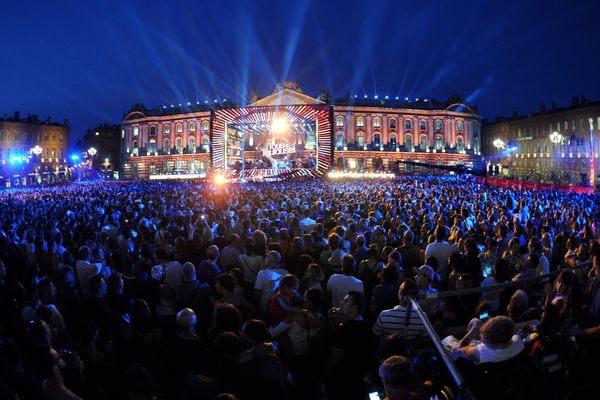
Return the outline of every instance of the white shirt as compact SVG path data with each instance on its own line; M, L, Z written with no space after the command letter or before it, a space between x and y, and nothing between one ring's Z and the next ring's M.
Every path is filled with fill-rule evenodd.
M85 260L76 260L76 269L79 282L81 286L82 292L85 294L89 294L89 279L94 276L98 274L102 273L103 268L101 263L91 263Z
M432 256L436 258L439 264L438 273L444 277L446 276L446 274L448 259L453 250L453 246L445 241L437 242L437 241L430 244L426 247L425 254L425 258Z
M362 281L352 276L345 275L341 274L333 274L329 279L327 283L327 291L331 293L332 299L332 304L336 305L351 291L357 291L364 294L364 286Z
M509 346L505 348L491 348L483 343L476 344L474 353L479 357L479 363L498 362L505 361L519 354L525 348L521 338L517 335L513 335Z
M536 276L544 275L549 273L549 262L546 256L542 254L539 259L538 265L536 266L535 273Z
M277 285L279 281L284 275L288 274L288 271L284 269L273 269L267 268L258 272L256 279L255 285L255 289L261 291L261 298L259 304L260 310L266 310L268 304L276 290Z

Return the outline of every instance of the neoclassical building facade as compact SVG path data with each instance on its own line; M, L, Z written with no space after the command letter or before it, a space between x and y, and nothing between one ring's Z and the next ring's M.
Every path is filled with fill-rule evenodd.
M433 170L413 165L398 163L398 161L412 161L431 165L479 167L481 158L480 116L465 104L445 104L429 98L423 98L413 101L363 99L351 98L327 102L308 96L297 89L279 85L275 92L244 107L237 107L230 103L200 104L150 110L139 108L128 113L122 122L121 145L123 159L122 172L125 178L149 178L155 175L183 173L196 173L209 170L213 165L213 159L220 146L215 140L221 140L215 133L219 126L218 114L223 110L240 115L263 110L259 115L267 115L264 110L280 110L284 107L310 105L328 109L327 132L323 133L324 124L320 123L321 131L319 137L329 141L327 148L330 169L350 171L391 171L410 174L433 173Z

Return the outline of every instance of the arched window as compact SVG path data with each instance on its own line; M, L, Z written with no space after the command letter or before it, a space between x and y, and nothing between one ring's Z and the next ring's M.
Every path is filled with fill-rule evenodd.
M379 150L381 147L381 137L380 133L375 133L373 136L373 147L375 150Z
M441 135L437 135L436 138L436 144L435 146L437 150L442 150L443 146L443 137Z
M425 120L420 120L419 123L419 130L422 131L426 131L427 129L427 124Z
M168 134L170 133L170 126L169 124L165 124L163 127L163 133Z
M195 122L190 122L189 127L189 132L195 132L196 130L196 126Z
M177 137L176 140L176 144L175 146L178 153L181 153L182 151L182 139L181 137Z
M412 120L408 119L407 118L404 122L405 131L406 130L412 130Z
M137 156L139 152L138 141L136 140L134 140L132 144L132 155L133 155ZM54 156L54 150L53 152L53 158Z
M457 145L456 143L457 150L458 152L462 152L464 149L464 145L463 138L460 136L458 136L456 140Z
M406 134L405 137L404 144L405 142L405 150L408 151L412 151L414 150L413 147L412 135L410 134Z
M337 132L336 141L336 148L339 150L343 150L344 142L344 133L340 131L341 132Z
M134 127L133 130L133 136L135 137L139 135L139 129L138 127ZM54 140L54 137L52 137L52 140Z
M156 126L150 126L149 131L149 135L154 136L152 135L156 135Z
M428 144L427 143L427 136L425 135L421 135L420 138L420 148L422 151L426 150Z
M360 116L356 118L356 127L360 128L364 127L364 117Z
M176 126L176 133L180 134L181 133L183 132L183 125L181 123L177 123Z
M441 120L436 120L435 123L435 128L437 131L441 131L443 128L443 121Z
M164 152L168 154L170 151L170 140L167 138L166 137L163 141L163 148L162 146L163 152Z
M344 125L344 117L342 116L337 116L336 119L336 126L339 127L343 127Z
M195 137L194 136L190 136L188 140L188 148L190 153L195 153L196 151Z
M202 122L202 130L204 131L208 131L209 129L209 121L206 120Z
M456 128L458 132L462 132L463 130L463 122L459 121L458 121L456 125Z
M391 133L389 139L389 146L391 151L393 151L396 149L397 145L397 137L395 133Z
M363 149L364 145L364 134L363 132L359 132L357 135L357 144L359 149Z
M152 138L153 139L149 139L148 150L150 154L152 154L156 152L156 140Z
M393 118L389 120L389 128L392 129L396 129L397 127L397 123L396 119Z
M373 127L377 129L380 129L381 127L381 118L379 117L375 117L373 120Z
M209 150L209 140L208 136L204 136L202 140L202 143L204 151L208 152Z

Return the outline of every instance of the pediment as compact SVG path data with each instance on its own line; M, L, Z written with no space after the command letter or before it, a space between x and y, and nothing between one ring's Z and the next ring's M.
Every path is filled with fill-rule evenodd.
M324 104L324 102L318 99L293 90L286 88L281 90L263 98L262 98L251 104L248 106L267 106L290 105L307 105Z

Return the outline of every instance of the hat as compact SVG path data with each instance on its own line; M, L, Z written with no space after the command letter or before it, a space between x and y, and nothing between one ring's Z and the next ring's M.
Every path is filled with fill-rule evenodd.
M328 263L335 266L340 266L342 263L342 259L343 257L346 253L341 249L337 249L332 251L330 258L328 259Z
M435 274L435 273L432 267L427 265L424 265L418 268L413 268L413 272L417 274L422 274L426 276L432 281Z

